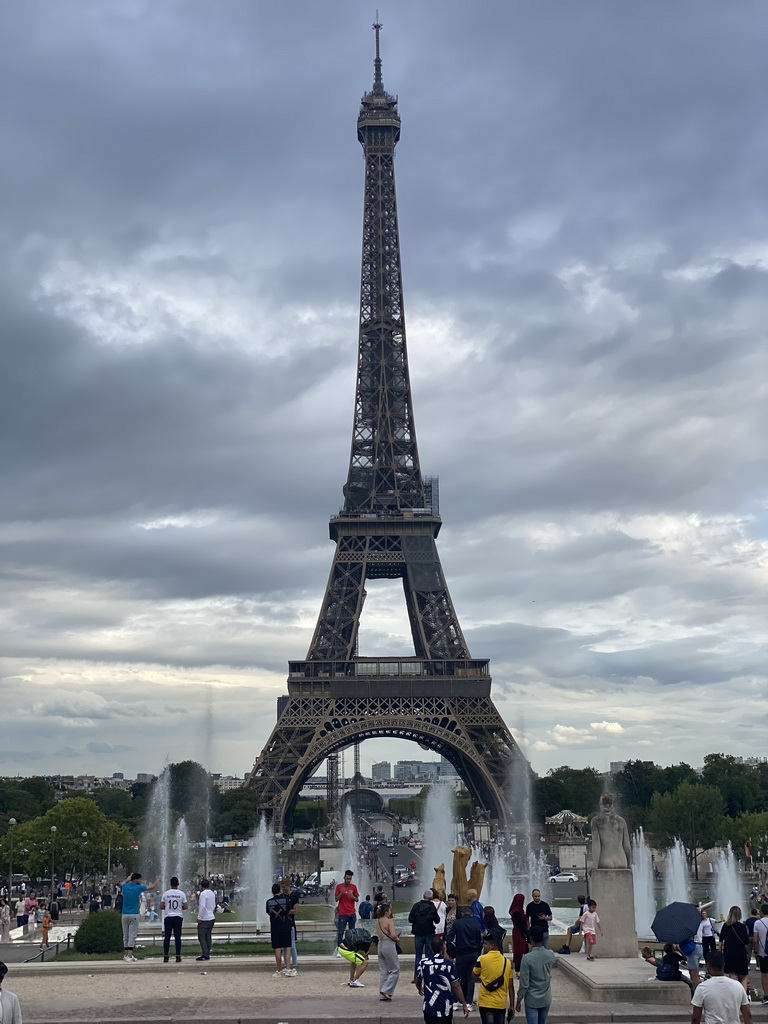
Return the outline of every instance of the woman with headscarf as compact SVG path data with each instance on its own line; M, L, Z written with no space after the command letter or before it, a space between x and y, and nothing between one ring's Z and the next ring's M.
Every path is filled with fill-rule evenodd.
M519 977L522 956L528 952L528 933L525 912L525 896L521 892L514 896L509 909L509 914L512 921L512 949L514 968Z

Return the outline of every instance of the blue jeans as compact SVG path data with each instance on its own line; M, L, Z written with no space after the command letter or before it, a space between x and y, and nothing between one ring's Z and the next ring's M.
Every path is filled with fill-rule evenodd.
M291 951L291 966L296 969L298 965L298 959L296 943L296 931L295 926L292 930Z
M414 971L414 978L415 978L418 965L423 957L427 954L427 946L433 936L431 935L414 935L414 948L415 952Z
M547 930L543 932L542 940L542 944L543 948L549 948L549 931Z
M347 928L353 928L355 925L356 917L355 913L350 915L338 915L337 930L337 946L341 944L345 932Z
M525 1006L526 1024L546 1024L546 1022L551 1004L544 1007L533 1007Z

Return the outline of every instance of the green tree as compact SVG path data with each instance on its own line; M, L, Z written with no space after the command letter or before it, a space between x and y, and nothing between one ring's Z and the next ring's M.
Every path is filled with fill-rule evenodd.
M221 794L218 811L212 818L212 834L218 838L228 835L243 837L249 836L257 826L259 818L259 811L257 798L254 790L243 786L233 790L229 790ZM298 826L294 820L294 828Z
M689 866L693 864L696 848L709 848L723 838L725 825L725 802L716 788L699 783L684 782L672 793L657 793L653 796L648 817L648 828L658 846L669 849L679 837L685 847Z
M19 823L45 813L55 802L54 789L42 778L30 778L28 779L18 779L0 780L0 834L6 831L8 821L12 816Z
M629 760L621 771L614 774L613 781L622 808L636 807L647 810L650 806L654 794L667 791L669 787L664 783L663 771L651 762L639 760Z
M725 755L721 753L713 753L705 756L701 779L704 784L714 787L721 793L725 801L726 812L732 819L744 813L761 809L760 778L750 767L740 762L732 755Z
M143 802L134 800L128 791L109 787L99 787L92 790L90 796L102 812L111 820L127 828L135 834L143 814Z
M749 841L754 861L763 861L768 860L768 811L744 813L735 819L727 819L726 824L726 830L727 838L731 840L735 851L741 860L745 858L744 849L745 843Z
M130 849L131 836L126 828L109 820L90 798L75 797L62 800L45 814L16 826L14 837L14 863L18 870L27 872L31 878L49 878L52 852L57 875L69 872L79 876L84 862L87 874L93 871L102 872L106 869L110 845L113 863ZM7 836L3 841L3 854L7 858ZM56 826L56 832L52 833L52 826Z
M593 814L597 809L604 782L595 768L575 769L567 766L550 769L547 775L534 781L533 789L534 805L539 818L556 814L561 810L567 809L586 816Z
M171 807L177 817L184 816L188 826L190 838L194 840L204 839L218 809L219 797L218 791L214 789L208 772L198 763L191 760L172 764L167 768L171 776Z

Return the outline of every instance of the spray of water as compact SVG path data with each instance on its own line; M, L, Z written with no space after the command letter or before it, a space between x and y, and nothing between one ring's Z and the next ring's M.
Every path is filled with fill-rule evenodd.
M273 848L265 819L263 815L251 839L251 844L244 862L244 905L246 913L251 921L255 923L258 929L265 930L269 927L266 912L266 903L270 896L274 875Z
M161 893L167 887L170 875L178 872L170 869L172 834L172 817L170 797L170 769L166 767L155 782L150 793L147 811L143 823L141 849L142 871L146 878L153 879L160 874Z
M689 873L685 849L681 840L676 839L673 845L667 852L664 885L664 893L665 905L675 901L689 902L690 894Z
M424 835L424 847L421 861L423 865L421 883L422 890L431 885L434 879L434 869L441 864L445 866L446 886L450 888L453 862L452 850L457 844L457 834L455 793L452 785L446 782L433 784L429 789L426 802L423 827Z
M713 865L715 882L715 901L717 913L723 917L727 917L731 906L739 906L742 911L742 920L746 917L747 905L744 888L741 882L738 862L729 841L726 850L719 850Z
M350 806L347 802L344 809L343 820L343 837L344 865L342 870L352 870L354 874L353 881L357 888L361 898L373 892L370 873L361 856L362 851L357 826Z
M631 842L632 848L632 869L634 892L635 923L637 935L641 937L652 937L651 927L656 910L656 901L653 886L653 868L651 852L641 827L632 836Z

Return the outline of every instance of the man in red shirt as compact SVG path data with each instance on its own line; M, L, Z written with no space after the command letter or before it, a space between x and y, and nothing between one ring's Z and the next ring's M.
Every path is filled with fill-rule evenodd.
M346 929L355 927L356 917L356 904L360 897L357 888L352 882L353 873L350 869L344 872L344 881L338 884L335 889L335 900L337 904L337 945L336 956L339 957L338 947L341 943Z

